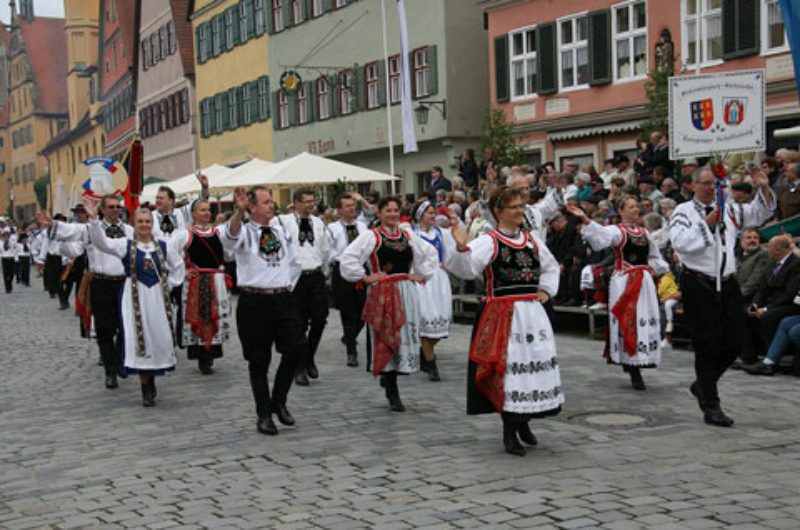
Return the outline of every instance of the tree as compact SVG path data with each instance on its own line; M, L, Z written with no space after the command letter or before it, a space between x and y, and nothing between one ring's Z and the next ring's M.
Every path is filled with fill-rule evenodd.
M41 177L34 182L33 188L39 205L42 210L47 209L47 200L48 188L50 184L50 178L49 174Z
M491 149L499 167L506 166L518 165L522 163L524 159L524 153L514 137L511 125L506 119L505 113L499 109L490 109L484 119L483 130L480 141L481 149Z

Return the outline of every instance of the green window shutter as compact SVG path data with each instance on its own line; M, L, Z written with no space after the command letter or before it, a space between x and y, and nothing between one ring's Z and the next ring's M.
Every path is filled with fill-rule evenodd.
M273 6L271 0L266 5L265 13L267 33L270 35L275 34L274 25Z
M500 103L509 101L510 97L509 76L509 52L508 48L509 42L509 36L506 34L494 38L495 79L496 100Z
M238 87L233 87L228 90L228 103L229 125L229 129L232 130L238 128L240 116L238 111L239 109Z
M218 15L213 17L212 21L212 54L215 58L221 53L224 40L224 30L223 15Z
M217 132L216 107L216 98L207 98L207 102L209 115L209 121L208 134L209 136Z
M723 58L728 59L759 53L760 44L759 33L760 5L759 0L723 0L722 7Z
M379 106L386 106L386 63L383 59L378 62L377 73L378 71L378 102Z
M351 74L351 93L355 98L355 104L351 107L353 112L357 112L366 110L366 78L364 68L359 66L355 66L350 70Z
M339 84L339 80L337 75L329 76L329 81L328 86L331 97L329 98L330 104L330 117L335 117L340 115L340 101Z
M270 98L272 103L272 105L275 109L279 109L279 104L278 91L274 91L276 92L272 93ZM272 120L273 128L275 130L280 130L280 120L278 115L276 115L275 119Z
M247 14L247 32L248 38L254 37L255 33L255 22L254 5L253 0L242 0L243 4L244 3Z
M235 46L242 42L240 33L240 29L239 14L236 4L228 9L229 10L232 22L233 44Z
M271 19L271 0L254 0L254 34L257 36L263 35L267 27L266 24L267 19ZM267 12L267 2L269 1L269 12Z
M428 68L427 83L427 87L428 95L431 96L438 93L438 73L437 50L437 46L435 45L428 46L426 51Z
M296 126L298 121L297 110L297 91L293 94L287 94L288 112L288 127Z
M558 85L557 64L556 27L554 21L540 25L537 29L536 35L537 55L537 68L538 72L537 83L537 92L540 94L551 94L557 92Z
M249 24L247 6L245 0L240 0L238 4L239 12L240 36L240 42L245 43L251 36L249 29Z
M259 106L258 85L257 81L247 83L247 88L250 92L251 123L254 123L258 121L263 121L259 114Z
M227 93L216 94L216 99L219 121L217 124L217 132L222 133L229 128L229 119L228 100Z
M312 8L313 0L304 0L303 5L303 19L306 20L310 20L312 17Z
M208 21L203 25L204 29L205 37L205 59L206 61L213 56L212 28L212 21Z
M292 15L291 2L287 0L284 0L282 13L283 15L283 25L284 29L292 28L293 24L293 19Z
M316 81L309 81L305 83L305 91L308 102L308 118L309 122L316 121L317 119L317 100Z
M207 105L205 100L201 101L199 106L200 114L200 129L201 137L204 138L208 136L207 127L208 127L207 110ZM142 123L147 125L146 119L141 119ZM146 137L145 133L142 137ZM144 114L146 117L146 112Z
M333 10L334 8L334 0L323 0L323 12L329 12Z
M612 79L611 60L611 15L610 10L601 10L589 13L588 18L588 44L589 66L589 84L593 86L610 83Z
M204 42L202 36L205 27L201 24L195 28L195 42L196 40L195 48L197 51L197 62L201 64L205 62L206 59L205 56ZM143 44L147 44L143 42Z

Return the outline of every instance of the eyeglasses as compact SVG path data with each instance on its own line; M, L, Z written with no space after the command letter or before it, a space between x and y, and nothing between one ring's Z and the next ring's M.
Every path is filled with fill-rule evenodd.
M104 209L120 209L123 207L120 205L108 205L104 206Z

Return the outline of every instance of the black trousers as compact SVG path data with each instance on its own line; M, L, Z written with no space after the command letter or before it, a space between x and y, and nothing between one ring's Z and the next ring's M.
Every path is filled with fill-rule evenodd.
M16 264L14 258L2 258L2 271L5 290L6 294L12 292L13 283L15 274Z
M61 255L47 254L44 266L44 280L45 288L52 297L55 297L59 292L60 276L62 272L63 268Z
M309 360L313 359L322 336L326 324L329 311L324 274L320 270L307 274L302 274L293 292L302 328L302 340L304 348L298 361L298 368L306 367Z
M236 315L239 339L241 343L244 357L248 362L251 387L258 417L265 417L274 411L275 405L280 404L285 405L293 379L297 359L303 347L301 325L292 293L268 295L256 294L242 291L239 296ZM272 356L273 342L281 357L274 380L274 387L270 398L268 378L268 371Z
M29 286L30 284L30 259L28 255L20 256L17 265L17 283L21 283L22 285Z
M695 370L702 402L707 407L718 407L720 402L717 386L718 381L740 353L746 340L747 324L740 289L735 277L723 282L721 292L717 294L714 281L692 273L683 273L680 287L682 295L685 317L695 352Z
M121 361L121 346L122 342L121 329L121 316L119 312L119 294L125 280L109 280L92 277L90 288L90 299L99 349L104 366L106 375L114 375L119 372Z
M362 314L366 299L366 290L363 286L359 289L355 288L357 284L344 280L341 276L338 263L336 263L333 268L331 279L332 279L332 287L337 307L339 310L344 335L344 339L348 353L356 352L356 340L364 325L362 318Z

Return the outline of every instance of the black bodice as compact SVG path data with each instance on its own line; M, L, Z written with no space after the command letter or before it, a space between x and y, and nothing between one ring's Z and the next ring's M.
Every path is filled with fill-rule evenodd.
M413 258L413 251L408 238L403 230L399 230L397 235L393 236L389 235L385 230L378 228L375 233L379 240L378 246L371 258L371 266L373 272L383 271L388 274L409 274Z
M540 271L540 264L538 248L527 232L523 232L526 238L525 242L522 246L516 245L494 232L489 233L494 238L497 249L493 260L486 269L484 274L490 298L500 298L508 296L514 296L535 294L538 290Z
M625 235L625 239L622 245L619 247L618 258L621 258L624 263L630 266L647 266L649 254L649 241L644 231L633 232L626 229L622 228ZM622 268L620 263L617 268Z
M196 267L204 269L216 269L223 264L223 249L222 244L216 232L206 235L200 234L192 229L192 236L186 250L186 255L189 262Z

